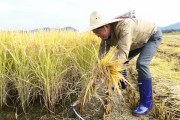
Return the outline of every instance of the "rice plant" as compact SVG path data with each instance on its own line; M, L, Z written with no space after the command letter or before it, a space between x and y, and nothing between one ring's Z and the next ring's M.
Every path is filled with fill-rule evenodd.
M48 112L55 113L55 106L59 101L62 97L61 94L63 82L63 77L70 68L68 66L67 68L67 63L66 54L61 47L60 43L62 41L50 36L54 33L48 33L42 32L41 34L37 34L37 35L34 40L35 42L35 46L39 46L36 48L36 51L33 56L35 57L30 60L32 60L31 65L40 86L39 86L42 92L45 105ZM44 36L39 36L39 35L43 35Z
M105 120L109 120L110 118L111 107L110 106L110 99L112 95L112 87L114 87L114 90L121 94L121 92L118 84L119 80L123 80L128 83L128 82L123 76L121 73L121 72L123 69L123 63L120 61L116 59L117 50L116 47L112 47L108 53L106 54L102 60L98 60L95 66L94 65L93 73L91 79L85 88L86 89L83 89L82 95L79 99L79 101L81 104L81 110L82 110L85 104L89 101L90 101L93 95L96 94L96 90L100 87L100 84L100 83L105 82L106 88L107 86L106 97L104 101L104 105L105 109L104 118ZM93 86L93 83L99 84L99 85L97 85Z
M21 102L23 110L26 112L27 110L29 97L31 90L33 77L31 75L31 70L26 53L27 41L25 40L29 40L27 36L24 36L28 34L21 34L17 32L18 33L12 33L6 38L4 43L1 43L1 45L3 48L3 49L7 51L8 57L6 61L4 61L9 63L7 65L6 63L7 70L8 68L8 73L6 73L11 81L10 81L13 85L14 83L15 88L9 88L12 89L17 89L18 93L18 98Z
M5 78L5 69L6 65L5 67L6 62L5 64L6 60L6 54L2 47L0 47L0 110L3 106L4 103L5 105L6 99L6 89L5 91L6 87L6 84L7 82Z

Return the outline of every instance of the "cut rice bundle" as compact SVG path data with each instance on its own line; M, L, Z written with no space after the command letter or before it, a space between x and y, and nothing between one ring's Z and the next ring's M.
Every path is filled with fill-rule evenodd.
M111 111L110 103L110 99L112 95L112 91L117 91L120 96L121 92L121 91L118 84L119 84L119 81L122 80L127 83L129 84L128 82L121 73L123 71L124 67L123 62L119 61L121 60L116 59L117 48L115 47L111 47L108 53L105 55L103 59L97 61L93 70L92 76L90 81L89 81L87 85L83 90L81 95L79 99L80 107L81 111L83 111L83 108L85 104L89 102L94 95L98 96L96 92L102 83L105 83L107 89L106 93L106 97L104 101L104 109L105 107L104 119L108 120L110 118L109 115ZM112 89L113 88L115 89Z

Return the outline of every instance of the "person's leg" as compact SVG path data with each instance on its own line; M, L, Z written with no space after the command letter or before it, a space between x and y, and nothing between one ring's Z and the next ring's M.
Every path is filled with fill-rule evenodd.
M144 46L143 47L135 49L135 50L130 51L128 57L128 61L127 61L123 64L128 64L129 61L139 54L142 50Z
M124 65L128 64L131 59L132 59L142 51L143 48L144 47L133 50L129 52L128 59L124 64ZM120 84L122 89L126 89L127 87L127 83L121 80L120 81L119 85L120 87ZM122 74L127 81L128 78L128 74L126 69L124 69L121 74Z
M157 51L158 48L161 43L162 39L162 34L160 30L159 30L152 36L151 37L142 50L138 58L136 65L137 70L138 74L138 82L140 97L140 103L138 107L133 111L133 115L135 115L137 116L146 114L151 110L153 105L152 100L152 77L150 72L149 65L153 57Z

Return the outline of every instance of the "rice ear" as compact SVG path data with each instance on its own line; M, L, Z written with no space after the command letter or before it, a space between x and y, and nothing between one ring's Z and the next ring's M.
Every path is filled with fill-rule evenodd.
M107 88L107 93L108 91L109 95L108 97L112 96L112 87L116 88L114 90L118 92L119 96L121 93L121 91L118 84L120 80L127 81L128 85L129 83L124 77L121 73L123 70L124 65L122 61L116 59L117 48L115 47L111 47L109 51L101 60L99 58L97 61L94 67L92 74L92 80L89 81L89 83L84 90L80 101L83 101L80 103L84 103L81 105L85 106L84 105L91 100L92 96L96 94L97 89L99 88L100 84L101 83L97 82L98 85L94 87L92 87L92 85L94 81L98 81L100 79L104 79L105 84Z

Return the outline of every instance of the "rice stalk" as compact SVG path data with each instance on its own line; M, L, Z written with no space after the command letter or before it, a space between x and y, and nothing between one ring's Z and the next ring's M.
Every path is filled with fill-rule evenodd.
M27 112L27 108L29 103L29 97L32 87L32 85L33 83L31 83L33 79L34 79L31 74L32 72L30 67L28 58L25 51L27 44L26 40L29 40L26 34L21 34L17 32L18 33L13 33L9 35L9 39L8 36L3 44L1 41L1 45L3 46L3 49L5 49L9 55L6 61L12 64L7 65L9 71L10 77L11 82L14 84L18 92L18 97L21 102L24 112ZM28 84L30 83L32 84ZM12 38L14 39L11 39ZM24 39L25 38L27 39Z
M82 103L81 105L81 109L91 100L92 96L96 94L97 89L99 89L101 83L105 82L106 88L107 88L105 101L105 112L104 119L108 120L110 118L108 117L111 111L110 104L110 99L112 95L112 87L114 87L114 90L121 94L121 91L118 84L119 80L123 80L128 83L128 82L123 76L121 73L121 72L123 69L123 63L119 60L116 59L116 55L117 51L116 47L112 47L108 53L106 54L102 60L98 60L95 65L93 71L91 79L87 85L82 91L81 97L79 99L80 103ZM93 83L95 83L98 85L93 86Z
M92 64L96 61L98 57L97 50L98 43L94 44L91 44L91 43L88 38L87 38L85 42L80 44L76 47L71 54L71 57L74 63L74 64L72 65L76 67L78 71L81 76L81 85L83 90L81 91L83 92L81 97L80 98L82 101L80 103L82 107L79 108L81 113L83 113L84 109L82 109L88 101L90 101L92 95L96 93L96 87L94 87L92 86L93 82L92 75L93 74L92 71L93 67ZM90 36L86 36L84 37L88 37Z
M94 74L94 79L98 79L100 78L104 79L106 85L108 90L109 90L110 94L112 91L112 87L114 87L114 90L118 92L120 95L121 93L121 89L120 91L118 83L120 79L121 80L122 80L128 83L129 83L124 77L121 73L124 68L124 66L122 62L123 61L121 61L117 59L116 60L117 48L115 47L111 47L110 51L106 54L102 60L98 60L97 66L95 71Z
M35 43L37 47L36 50L36 54L35 52L33 56L35 56L32 60L33 71L34 71L40 85L41 90L43 93L43 98L47 111L54 114L55 112L55 107L58 102L62 99L62 89L66 89L61 87L65 84L63 80L63 78L67 73L68 70L71 69L71 66L68 67L69 63L69 54L66 53L66 48L61 44L63 40L60 39L55 37L50 37L55 34L56 34L56 31L53 35L53 32L47 33L42 32L41 36L36 36L34 40L39 42Z
M6 63L6 54L2 47L0 49L0 109L2 109L6 101L6 91L5 88L6 90L7 80L5 79L5 75Z

